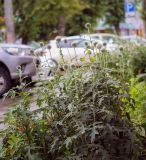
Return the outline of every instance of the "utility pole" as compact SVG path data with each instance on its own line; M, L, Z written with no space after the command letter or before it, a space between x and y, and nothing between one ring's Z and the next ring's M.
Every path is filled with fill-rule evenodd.
M15 40L15 32L14 28L13 13L13 5L12 1L14 0L4 0L4 11L5 15L6 29L6 37L7 43L13 43Z
M142 5L143 9L142 7L143 11L143 15L144 14L143 18L144 22L144 26L145 32L144 30L145 34L145 39L146 37L146 0L141 1L143 2Z

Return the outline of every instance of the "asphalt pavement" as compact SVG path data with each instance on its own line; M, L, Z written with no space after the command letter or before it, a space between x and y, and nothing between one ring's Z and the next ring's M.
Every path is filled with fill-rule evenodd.
M20 97L12 98L10 98L6 97L8 98L3 99L5 98L0 98L0 130L4 128L4 124L2 122L4 119L4 114L9 111L9 109L13 107L15 105L19 103L20 99ZM34 88L28 88L24 91L28 91L28 92L32 89ZM34 108L31 110L34 110L35 106L34 103L32 108Z
M12 98L14 99L10 98L5 98L7 99L0 99L0 121L2 121L5 113L10 109L8 108L10 108L14 105L19 102L19 98Z
M6 98L6 99L1 98L0 101L0 130L4 128L4 124L2 122L4 119L4 114L9 111L10 108L14 105L19 102L19 98L12 98L14 99L10 98Z

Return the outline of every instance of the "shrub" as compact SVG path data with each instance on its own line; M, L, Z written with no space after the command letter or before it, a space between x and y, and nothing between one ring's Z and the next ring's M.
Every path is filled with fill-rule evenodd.
M131 110L129 107L130 113L130 114L132 121L136 124L141 124L139 125L145 126L146 124L146 93L145 95L146 89L146 84L143 80L143 82L139 82L139 81L135 79L131 79L131 83L129 89L129 93L131 98L134 100L135 106L134 110ZM146 130L146 127L145 128Z
M137 47L133 50L131 62L131 67L135 76L139 74L141 74L146 73L146 47L144 46L140 46L138 47Z
M95 64L93 65L85 66L79 69L69 68L63 76L56 75L52 81L36 90L36 104L39 109L35 112L31 112L30 109L32 101L32 97L27 93L21 93L23 99L20 104L15 107L12 111L8 113L5 122L9 127L2 133L3 140L1 152L1 158L8 160L13 159L24 160L31 160L35 159L39 160L56 160L54 159L85 160L111 160L137 160L140 152L140 144L137 138L136 132L129 119L128 119L125 106L133 106L133 102L128 94L127 88L120 83L116 81L112 74L103 68L99 68L99 64Z

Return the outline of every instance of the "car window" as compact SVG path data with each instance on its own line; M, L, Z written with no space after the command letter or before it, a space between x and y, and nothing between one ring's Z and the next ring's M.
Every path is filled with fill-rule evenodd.
M87 40L83 40L83 41L78 42L76 47L79 48L87 48L85 47L90 46L91 42Z
M115 42L115 38L110 36L103 36L102 38L104 42L108 43L112 43Z
M95 39L100 40L100 37L98 36L91 36L91 38Z
M57 41L56 43L58 48L72 48L72 45L74 42L77 43L81 40L79 39L63 39L65 40L61 40L60 42Z
M96 43L97 44L102 44L102 42L97 40L90 40L92 41L88 40L83 40L81 41L77 44L77 48L94 48L94 44Z

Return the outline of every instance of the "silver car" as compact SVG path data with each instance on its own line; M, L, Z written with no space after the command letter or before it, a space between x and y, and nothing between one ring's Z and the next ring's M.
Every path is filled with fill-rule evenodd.
M1 96L5 93L12 87L12 83L14 80L18 80L21 77L25 77L30 78L36 75L36 69L39 64L39 60L33 56L32 55L32 51L31 53L32 48L28 46L24 45L5 44L0 44L0 96Z

